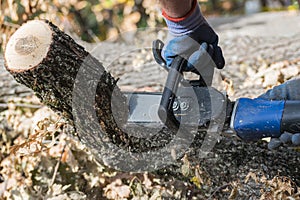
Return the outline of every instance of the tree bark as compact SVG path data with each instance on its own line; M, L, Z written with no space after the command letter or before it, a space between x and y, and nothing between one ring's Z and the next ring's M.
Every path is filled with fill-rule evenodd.
M112 124L105 118L109 116L110 98L112 92L115 87L116 82L110 74L106 72L101 63L98 61L87 52L70 37L62 32L54 25L50 22L37 22L39 23L46 23L51 31L51 43L45 56L35 67L29 64L27 68L15 66L12 66L9 60L11 52L7 48L5 58L6 69L10 72L17 81L32 89L42 102L54 110L62 113L68 119L73 120L72 111L72 94L74 85L76 80L76 76L81 67L92 74L101 71L103 75L96 80L94 76L89 81L95 81L99 82L99 86L102 90L98 98L102 100L99 104L103 109L99 109L98 112L99 117L106 124ZM35 37L31 35L24 35L24 37L20 39L13 44L16 51L12 53L16 53L22 54L27 53L29 54L31 49L24 49L34 45L28 43L32 42L29 38ZM116 89L117 92L121 99L120 104L125 103L125 97ZM23 48L22 52L16 50ZM22 43L19 48L17 43ZM37 44L41 46L46 44ZM86 99L82 99L83 103ZM28 44L25 44L27 39ZM35 41L34 41L34 43L40 43Z
M130 152L137 153L150 151L163 146L169 142L172 137L173 133L165 128L160 129L159 133L147 138L137 136L145 131L150 133L158 130L153 128L141 129L135 129L135 135L129 135L122 128L127 118L126 105L126 98L116 85L117 81L105 70L101 63L86 51L69 36L62 32L54 25L50 22L32 21L24 25L13 35L8 44L5 54L5 64L6 68L18 82L25 85L33 90L43 103L52 109L59 112L73 123L82 141L96 150L97 154L101 151L100 159L109 159L112 165L117 160L121 162L138 155L133 155L127 154L124 158L121 152ZM41 30L43 37L50 37L49 41L43 42L39 35L32 35L30 30L32 26L42 27ZM116 152L112 153L113 148L116 151L120 150L119 154ZM44 46L43 49L39 49L39 45ZM22 63L17 59L25 59ZM39 55L45 49L45 54ZM45 28L50 28L45 32L43 32ZM129 167L134 165L126 165Z
M196 133L191 145L187 152L180 152L176 151L176 144L168 146L176 134L162 127L152 128L133 129L136 135L130 135L123 125L126 120L126 98L116 85L117 81L105 70L101 63L87 52L70 37L62 32L50 22L38 22L38 23L43 29L48 29L50 38L48 43L42 43L28 30L29 34L23 34L21 30L16 37L12 37L9 42L5 54L6 69L12 74L17 81L32 89L42 102L54 110L61 112L68 119L73 123L82 141L92 148L95 155L105 164L125 171L154 170L164 166L173 165L177 166L176 170L169 167L170 172L180 171L180 162L173 162L185 153L189 154L190 161L196 165L200 164L201 168L209 174L212 182L217 186L238 179L242 181L251 170L265 175L268 179L278 174L292 177L296 182L300 183L299 164L300 157L298 152L286 148L282 148L276 151L269 151L263 142L246 144L242 141L230 138L220 140L206 158L201 158L201 146L205 133ZM177 145L185 144L184 138L179 138ZM149 133L149 137L138 137L139 133L144 134L145 132ZM248 189L249 194L260 189ZM46 45L40 50L39 45ZM24 57L24 61L17 60ZM160 150L166 146L165 150Z

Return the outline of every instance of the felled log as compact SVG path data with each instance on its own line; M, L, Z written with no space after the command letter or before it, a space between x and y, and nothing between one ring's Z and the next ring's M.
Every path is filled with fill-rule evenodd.
M137 137L140 132L154 132L158 129L146 128L140 130L136 129L136 135L127 134L128 130L123 130L127 115L126 98L116 85L117 81L107 72L100 62L87 52L70 37L61 31L49 21L30 21L19 29L9 40L5 54L5 62L6 68L14 77L17 81L32 89L45 105L62 114L73 123L82 142L87 144L99 159L110 166L130 171L159 169L170 164L176 164L175 160L181 156L180 152L176 152L176 145L166 147L174 137L174 133L164 128L159 128L158 133L147 137ZM238 180L242 181L250 171L266 175L267 178L271 178L278 174L291 177L300 184L299 164L300 158L299 153L291 149L283 148L276 151L269 151L263 142L246 144L239 140L223 139L216 145L206 158L201 158L200 148L203 141L203 133L196 133L194 140L188 151L189 157L192 163L200 165L202 169L208 173L213 184L220 186L231 181ZM259 191L259 188L249 188L248 194Z
M20 27L17 31L10 39L6 48L5 55L5 64L6 68L13 76L17 81L32 89L42 102L54 110L59 112L73 123L82 141L96 150L96 154L109 165L114 165L115 161L123 165L123 160L127 161L137 156L141 156L146 158L148 151L164 146L172 135L171 132L163 128L159 134L146 138L141 138L136 135L130 135L122 130L122 126L127 119L126 104L126 98L116 85L117 81L106 71L100 62L91 55L81 46L76 43L72 38L61 31L54 25L51 22L34 20L27 23ZM134 164L124 163L125 170L134 170ZM153 166L158 166L153 160ZM136 154L139 152L146 152L143 154ZM145 132L144 128L140 133ZM150 128L149 132L154 131ZM160 162L158 158L156 162ZM132 162L137 162L133 159Z
M65 117L72 120L72 89L75 83L77 73L81 67L89 66L92 74L92 70L104 72L101 78L105 80L99 82L104 89L102 96L105 98L103 102L109 102L110 94L114 87L116 82L109 74L105 72L102 64L89 55L82 47L78 45L67 35L62 32L50 22L36 21L31 21L20 28L11 38L7 46L5 54L5 62L6 68L14 77L17 81L32 89L39 98L47 105L54 110L62 112ZM104 108L109 107L109 105L100 105ZM100 117L107 113L99 113ZM95 81L93 78L88 81ZM109 109L103 109L104 112Z

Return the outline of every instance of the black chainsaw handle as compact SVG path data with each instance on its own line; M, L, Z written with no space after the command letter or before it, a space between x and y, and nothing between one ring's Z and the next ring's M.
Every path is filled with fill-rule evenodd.
M281 121L281 132L285 132L296 133L300 133L300 103L299 99L298 101L287 100L286 102L285 100L285 104Z
M158 115L161 121L169 128L173 130L177 130L179 127L179 123L177 119L175 117L173 110L173 104L175 99L178 86L178 85L182 78L182 73L183 69L186 64L186 60L184 58L177 56L172 63L168 73L167 79L165 85L162 96L160 104L158 111Z
M169 71L169 67L168 69L166 61L162 56L162 50L164 46L164 44L161 40L157 39L152 42L152 53L156 62L167 71ZM206 50L209 55L212 56L213 54L214 49L212 45L207 44L206 42L202 42L201 45L202 48ZM191 71L199 75L201 74L196 70L198 69L195 69Z
M169 71L169 67L168 69L166 62L162 56L162 50L164 46L164 44L161 40L157 39L158 40L154 40L152 44L152 51L155 61L167 71Z

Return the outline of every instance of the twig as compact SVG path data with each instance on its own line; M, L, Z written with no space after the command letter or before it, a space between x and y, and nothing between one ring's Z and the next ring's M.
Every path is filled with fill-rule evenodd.
M36 8L38 6L39 2L39 0L37 0L34 6L32 7Z
M32 14L33 12L32 13L33 8L32 5L32 1L30 0L28 2L29 13Z
M33 93L29 90L26 91L26 90L22 91L18 91L11 94L5 94L7 93L0 94L0 97L4 97L11 96L20 95L28 93Z
M223 185L219 187L212 193L208 199L212 199L213 196L219 191L226 188L226 187L230 186L229 182L228 184Z
M56 165L54 171L51 182L50 181L49 190L50 188L54 183L58 170L59 167L64 153L65 149L67 145L66 143L64 146L61 154L59 160Z
M6 104L4 103L0 103L0 107L3 108L8 108L9 104L12 104L17 107L32 108L37 109L42 107L42 105L32 104L16 104L10 103Z
M21 25L11 23L6 21L4 21L3 25L8 26L8 27L19 28L20 26Z

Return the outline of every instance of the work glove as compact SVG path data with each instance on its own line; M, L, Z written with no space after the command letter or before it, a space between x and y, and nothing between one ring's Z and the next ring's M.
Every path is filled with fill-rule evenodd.
M163 11L163 15L167 24L169 31L167 41L166 41L162 51L162 56L165 60L168 68L170 67L175 57L178 56L184 57L188 62L183 71L198 71L200 74L203 67L204 69L208 64L211 67L216 67L220 69L224 67L225 63L221 48L218 45L218 37L217 35L204 18L201 13L197 0L194 0L192 10L185 16L181 18L172 18L168 16ZM201 43L208 43L205 47Z
M300 100L300 89L299 91L300 83L300 78L288 81L267 91L266 93L265 93L258 97L261 98L269 100ZM272 138L268 145L268 148L272 150L277 148L282 145L299 146L300 146L300 133L293 134L291 133L285 132L278 138Z

